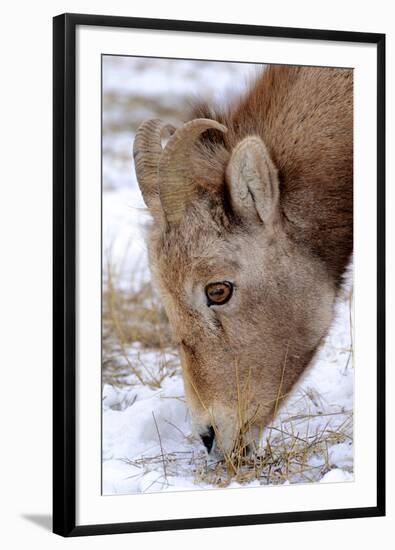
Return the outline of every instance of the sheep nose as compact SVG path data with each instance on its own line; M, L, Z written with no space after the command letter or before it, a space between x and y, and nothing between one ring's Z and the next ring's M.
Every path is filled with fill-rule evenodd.
M199 434L202 440L202 441L206 448L209 454L213 446L215 435L215 434L214 430L212 426L209 426L205 432Z

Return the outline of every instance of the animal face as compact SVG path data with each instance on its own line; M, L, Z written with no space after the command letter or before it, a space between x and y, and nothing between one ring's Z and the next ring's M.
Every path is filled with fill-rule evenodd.
M209 451L214 443L224 453L230 452L242 434L246 445L256 439L260 429L266 426L309 362L331 321L335 290L322 262L299 247L287 236L280 206L278 173L262 140L256 136L246 137L236 146L224 163L223 180L216 193L208 193L201 190L181 162L188 146L188 123L174 134L163 152L159 150L158 167L151 179L149 170L155 163L141 157L141 134L136 137L135 156L139 182L154 219L148 242L152 274L160 290L176 344L179 348L186 392L194 427ZM202 131L210 127L223 131L216 122L207 121L192 121ZM154 186L143 187L147 178Z
M240 432L244 433L246 444L256 437L259 429L267 425L279 405L305 368L330 323L334 293L333 287L320 263L301 254L278 227L273 233L259 223L228 229L218 227L202 214L201 223L196 215L189 217L175 230L151 233L150 256L154 277L158 284L172 328L174 339L179 347L187 396L195 428L203 438L215 433L217 446L224 451L230 451ZM218 292L211 297L208 289Z

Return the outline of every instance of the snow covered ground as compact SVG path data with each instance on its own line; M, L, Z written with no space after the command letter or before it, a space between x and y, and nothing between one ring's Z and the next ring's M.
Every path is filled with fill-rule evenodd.
M149 287L149 273L144 242L144 228L148 218L135 178L131 155L134 132L141 121L148 117L158 116L173 123L182 120L190 98L199 90L205 96L219 100L241 91L249 77L260 69L256 65L112 57L104 57L103 62L103 223L104 303L109 304L104 318L103 365L103 494L185 490L229 486L292 483L349 481L353 479L353 367L351 318L352 304L350 289L339 299L333 324L310 369L281 410L274 424L262 436L262 461L246 462L236 478L232 478L217 458L208 456L202 442L191 435L190 419L185 400L180 366L177 355L166 335L166 323ZM139 323L150 329L154 315L159 317L160 333L158 337L142 338L136 327Z

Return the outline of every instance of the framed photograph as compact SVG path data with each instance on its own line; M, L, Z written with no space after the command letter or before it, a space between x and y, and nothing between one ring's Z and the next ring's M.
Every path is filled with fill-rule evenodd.
M54 131L54 412L53 522L55 534L70 536L379 516L385 514L385 36L380 34L72 14L53 18Z

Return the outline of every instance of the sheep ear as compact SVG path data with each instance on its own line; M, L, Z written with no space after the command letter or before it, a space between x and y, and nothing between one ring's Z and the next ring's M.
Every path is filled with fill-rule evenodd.
M244 138L237 146L232 153L226 172L226 177L231 199L232 208L243 218L255 221L259 220L265 224L269 224L273 222L278 212L279 192L279 181L277 171L262 140L256 136Z

